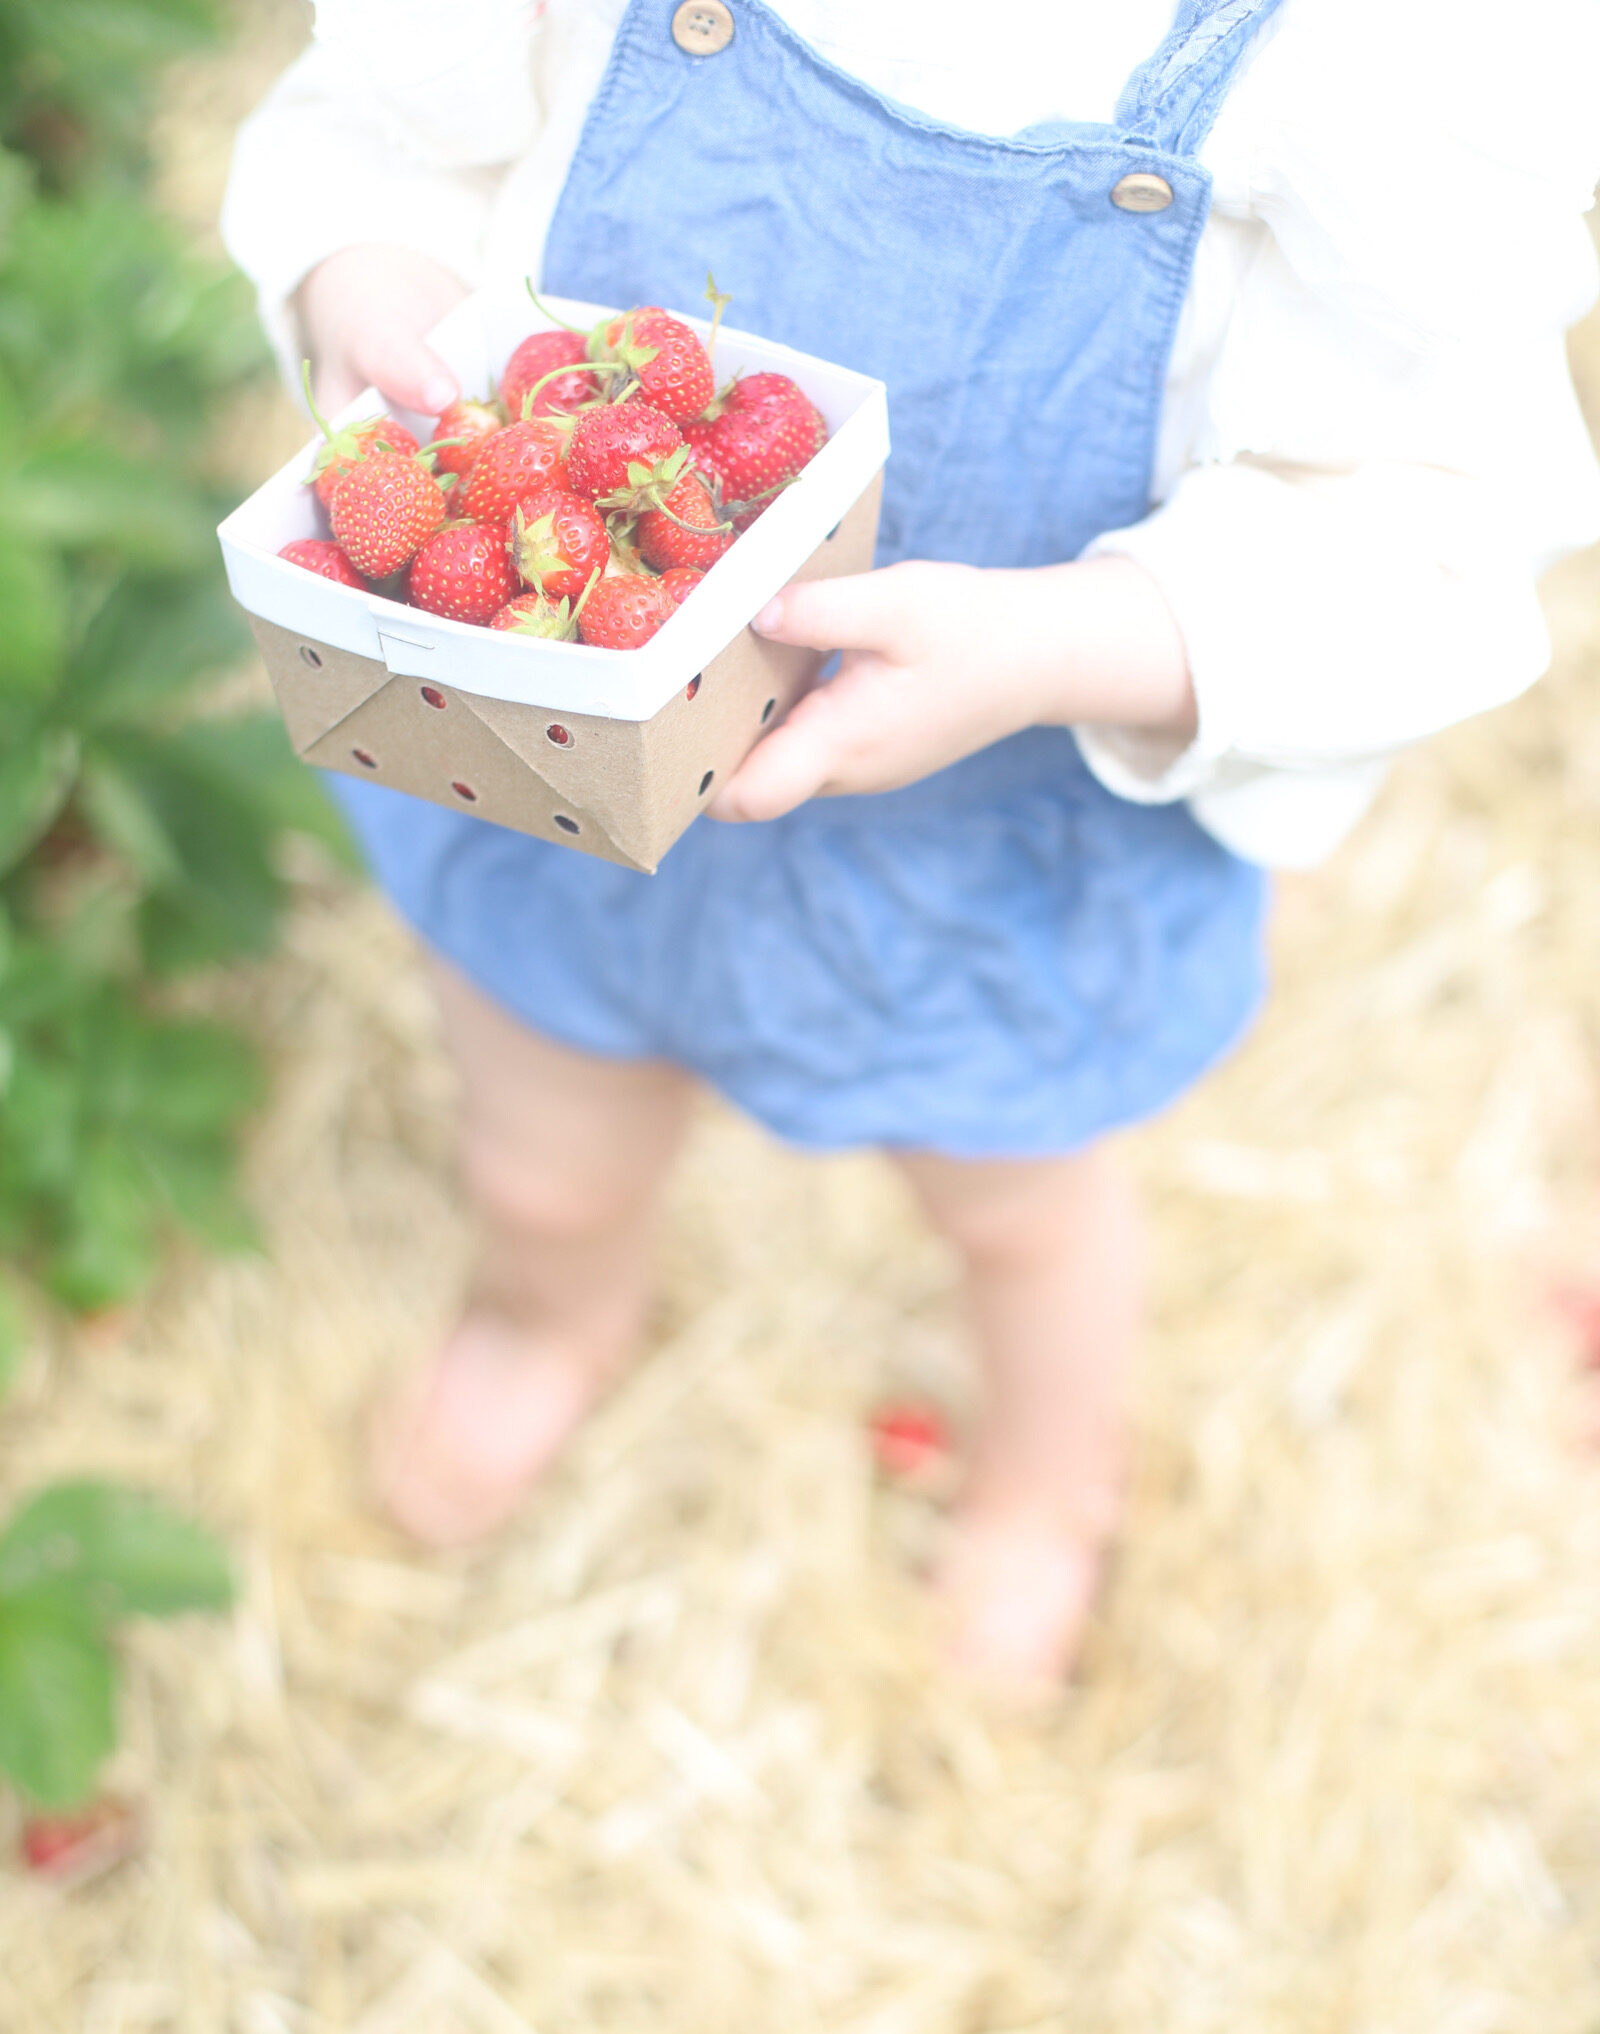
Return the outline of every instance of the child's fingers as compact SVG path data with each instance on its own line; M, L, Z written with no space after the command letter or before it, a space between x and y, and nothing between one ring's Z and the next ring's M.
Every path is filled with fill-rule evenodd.
M787 721L759 742L707 809L714 818L726 821L760 821L778 818L815 796L832 780L838 756L828 687L802 699Z
M751 624L759 634L778 641L827 651L857 649L893 656L902 649L918 616L916 580L920 567L903 565L857 575L792 585L775 597Z
M443 360L417 336L391 328L364 334L351 349L351 361L363 384L375 385L389 403L430 416L438 416L460 393L458 380Z

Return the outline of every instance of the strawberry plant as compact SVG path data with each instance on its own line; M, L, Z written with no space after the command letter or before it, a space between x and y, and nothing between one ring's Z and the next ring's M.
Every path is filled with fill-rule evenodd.
M130 1618L226 1608L233 1585L225 1558L210 1536L149 1498L91 1481L53 1485L19 1506L0 1534L0 1769L34 1805L47 1809L73 1808L89 1795L115 1736L116 1657L112 1641L117 1626Z
M78 1309L110 1305L146 1281L175 1227L218 1245L238 1243L249 1230L230 1183L239 1122L261 1092L254 1055L242 1037L173 1012L167 984L184 971L270 948L284 895L279 846L287 830L343 841L312 777L295 763L274 715L221 713L207 693L249 650L220 571L213 525L227 507L225 405L265 361L243 281L197 253L144 196L143 135L149 90L162 61L218 31L212 0L0 0L0 1268L11 1268L12 1300L0 1306L0 1352L15 1342L18 1274Z
M195 251L145 196L147 104L160 64L220 31L217 0L0 0L0 1386L21 1342L21 1303L30 1285L79 1310L111 1306L147 1281L175 1228L225 1246L250 1233L231 1181L238 1126L261 1092L256 1056L243 1036L178 1010L170 984L186 971L269 949L284 895L279 849L287 831L314 835L341 852L343 835L270 714L224 712L215 685L249 649L223 581L212 529L228 505L226 405L265 361L244 284ZM226 1560L209 1536L151 1499L86 1481L38 1490L0 1524L0 1770L38 1810L73 1809L89 1795L114 1734L115 1633L125 1619L223 1607L231 1595ZM30 1822L23 1853L36 1869L63 1872L87 1852L126 1849L129 1816L106 1809Z

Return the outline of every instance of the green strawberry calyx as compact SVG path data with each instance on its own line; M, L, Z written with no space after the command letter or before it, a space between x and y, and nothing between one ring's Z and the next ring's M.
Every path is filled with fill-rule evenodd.
M550 640L571 640L576 634L578 620L595 585L603 574L598 566L590 575L575 605L565 598L558 603L550 603L540 589L539 596L545 611L536 616L520 616L516 624L506 632Z
M596 509L604 516L618 514L632 520L646 509L665 509L665 499L682 476L692 456L692 449L687 445L681 445L652 465L635 459L627 464L627 485L599 498L595 502Z

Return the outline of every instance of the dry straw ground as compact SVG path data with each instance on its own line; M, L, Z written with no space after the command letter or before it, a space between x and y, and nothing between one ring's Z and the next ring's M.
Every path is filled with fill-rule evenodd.
M1261 1030L1218 1080L1132 1143L1159 1233L1159 1320L1140 1399L1141 1464L1125 1550L1079 1687L1039 1724L989 1720L927 1673L911 1568L933 1525L918 1504L873 1491L861 1414L886 1385L963 1396L950 1270L872 1157L805 1163L709 1108L674 1193L653 1354L505 1543L471 1559L421 1560L364 1507L355 1437L368 1393L442 1324L468 1247L449 1158L450 1089L408 947L373 898L309 879L284 958L227 991L271 1041L278 1087L251 1161L271 1244L261 1261L182 1265L124 1334L56 1340L5 1415L0 1495L86 1466L151 1483L199 1507L234 1537L246 1586L237 1619L135 1638L119 1778L153 1803L149 1856L67 1897L0 1870L0 2026L9 2034L752 2034L1580 2034L1600 2023L1600 1481L1572 1336L1548 1298L1563 1277L1600 1274L1596 1084L1600 1060L1600 555L1553 577L1558 668L1533 696L1407 760L1368 825L1325 872L1283 884L1274 935L1279 992ZM293 8L258 8L233 64L186 79L171 135L176 192L200 217L210 202L228 128L298 32ZM1600 399L1600 321L1577 341L1587 396Z

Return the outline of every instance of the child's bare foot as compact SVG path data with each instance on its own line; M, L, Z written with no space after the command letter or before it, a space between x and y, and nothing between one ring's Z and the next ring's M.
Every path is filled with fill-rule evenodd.
M947 1653L954 1667L965 1677L1010 1700L1029 1702L1057 1695L1075 1665L1101 1584L1106 1542L1037 1512L970 1508L953 1520L953 1537L936 1577L948 1624Z
M429 1364L411 1378L379 1415L374 1435L372 1467L378 1497L393 1520L415 1539L434 1547L460 1546L490 1535L510 1519L598 1397L606 1381L604 1368L521 1327L508 1316L480 1306L468 1312Z

